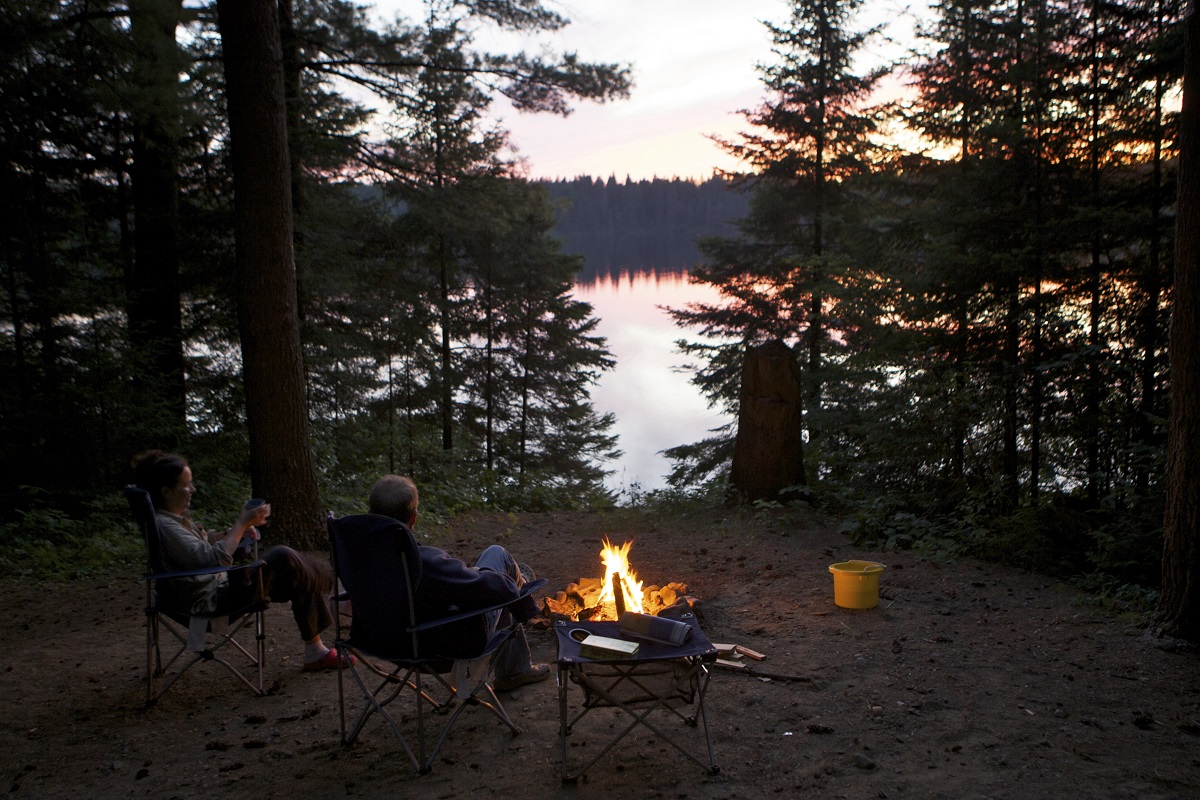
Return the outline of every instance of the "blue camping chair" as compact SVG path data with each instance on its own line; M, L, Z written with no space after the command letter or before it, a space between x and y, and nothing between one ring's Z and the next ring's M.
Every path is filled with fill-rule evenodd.
M352 744L372 714L378 713L397 736L415 771L426 774L459 717L468 706L484 706L517 735L522 732L507 713L491 685L495 659L502 645L518 630L516 624L489 632L485 615L510 604L468 611L418 625L414 600L421 580L421 562L417 543L408 527L393 518L370 514L327 518L333 565L338 584L346 590L338 598L351 600L352 622L348 637L342 627L341 615L335 615L335 646L342 652L353 652L359 659L347 667L351 683L360 690L365 704L348 734L346 723L346 679L338 672L340 727L343 744ZM398 718L389 712L389 705L407 691L412 693L416 722L415 753ZM426 745L426 725L428 713L449 714L432 749ZM544 586L546 579L525 583L516 602Z
M163 560L161 536L150 496L144 489L130 485L123 490L144 539L147 553L147 571L143 578L145 586L147 706L155 704L183 674L201 662L214 662L223 666L257 695L263 695L263 667L265 651L264 613L270 602L263 596L261 572L263 561L259 560L255 541L251 563L186 570L168 570ZM257 581L256 598L243 607L212 614L199 614L164 601L162 589L172 580L225 573L233 580ZM164 661L161 642L165 633L179 646L175 653ZM242 643L237 637L252 622L256 640L248 645ZM238 652L245 663L240 667L223 656L226 648ZM156 692L156 681L169 672L169 676ZM178 661L180 666L171 672Z

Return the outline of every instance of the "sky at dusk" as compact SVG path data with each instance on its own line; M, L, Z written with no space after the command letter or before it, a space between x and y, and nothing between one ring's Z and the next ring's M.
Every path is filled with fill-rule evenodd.
M710 133L729 139L748 127L739 110L755 107L764 97L756 64L772 61L769 34L762 21L784 22L790 6L786 0L551 0L545 4L573 21L566 29L525 42L524 50L537 53L541 44L577 54L584 61L631 64L635 85L630 98L605 104L579 103L569 117L519 114L498 105L496 109L534 178L610 177L639 179L678 177L706 180L717 167L736 169L737 164L705 135ZM866 8L856 29L883 22L893 23L898 35L905 36L910 22L901 0L875 0ZM380 0L375 11L386 19L398 12L420 19L423 3L418 0ZM879 43L873 54L885 58L887 46Z

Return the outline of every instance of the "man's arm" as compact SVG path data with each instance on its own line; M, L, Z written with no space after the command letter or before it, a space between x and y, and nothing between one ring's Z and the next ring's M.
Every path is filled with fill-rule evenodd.
M444 614L454 610L464 611L488 607L510 602L516 599L519 593L515 582L507 576L490 570L478 570L438 548L424 545L419 548L422 562L422 576L416 592L418 607L433 615Z

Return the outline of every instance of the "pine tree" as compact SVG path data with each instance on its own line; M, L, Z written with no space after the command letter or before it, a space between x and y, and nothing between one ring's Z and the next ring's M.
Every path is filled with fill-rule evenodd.
M304 549L318 549L325 534L311 446L296 294L284 84L280 62L278 13L274 0L219 0L218 4L228 100L231 155L235 194L237 302L250 446L250 472L254 494L272 499L284 540Z
M711 239L702 244L707 263L692 272L693 279L719 286L724 300L719 307L673 310L676 322L734 340L697 375L697 382L711 398L731 402L739 357L746 345L778 338L803 355L807 388L806 413L810 443L820 441L824 384L829 363L843 358L833 351L845 337L840 306L848 279L845 252L853 235L846 181L869 170L877 121L864 104L887 69L881 68L858 75L855 60L877 29L855 32L850 26L862 4L816 0L793 2L786 24L768 24L778 61L760 68L768 97L759 108L744 114L757 131L720 144L749 166L754 179L752 205L736 239Z
M469 397L478 398L474 414L484 432L487 471L497 487L515 489L519 498L552 488L555 496L580 502L603 496L604 460L616 457L611 415L597 416L588 398L590 386L614 363L603 342L593 334L598 321L591 316L591 307L570 297L579 259L563 254L557 241L549 235L555 219L543 189L520 181L490 182L483 189L489 197L473 205L490 209L478 234L468 243L468 253L475 266L476 347L468 350L465 388Z

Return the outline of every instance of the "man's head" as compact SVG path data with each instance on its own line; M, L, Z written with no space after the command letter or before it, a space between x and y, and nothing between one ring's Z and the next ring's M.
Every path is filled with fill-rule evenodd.
M410 477L390 474L382 477L374 485L369 496L369 513L392 517L411 527L415 525L419 500L417 487Z

